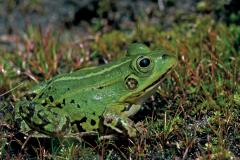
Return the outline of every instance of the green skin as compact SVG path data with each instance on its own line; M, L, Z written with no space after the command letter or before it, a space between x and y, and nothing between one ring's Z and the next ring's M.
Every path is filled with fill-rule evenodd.
M129 119L134 116L139 110L142 102L152 94L160 84L160 82L176 63L176 59L168 55L163 51L150 51L144 44L132 44L129 47L126 57L117 61L104 65L82 69L71 73L57 76L41 85L34 91L36 96L32 99L22 101L17 104L21 116L30 128L46 135L53 136L66 136L77 133L104 133L106 129L131 137L136 137L138 131L136 125Z

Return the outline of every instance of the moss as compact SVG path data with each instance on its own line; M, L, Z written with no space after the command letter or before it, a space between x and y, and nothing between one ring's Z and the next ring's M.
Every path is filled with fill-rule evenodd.
M112 142L106 143L112 147L105 147L102 143L98 143L96 148L99 147L103 157L124 155L123 157L129 155L135 158L147 158L151 159L157 157L164 159L171 158L185 158L189 159L204 158L211 158L216 159L238 157L240 152L239 143L239 97L240 93L239 80L239 76L240 56L238 47L240 31L239 27L235 25L227 25L221 22L217 22L208 16L200 16L190 22L183 22L178 24L174 24L170 29L163 28L157 24L153 24L145 21L139 21L132 30L112 30L102 33L87 33L93 35L93 38L74 41L71 36L64 36L68 32L60 34L58 31L52 31L44 32L37 28L29 28L28 32L20 38L23 45L23 50L17 49L10 53L4 51L0 60L0 84L3 91L9 90L24 80L26 84L6 95L8 97L13 96L16 100L23 95L33 85L32 80L38 82L44 79L48 79L54 75L91 65L97 65L97 61L91 59L92 53L100 55L108 60L117 59L123 56L128 45L133 42L142 42L150 45L150 49L163 48L178 58L178 65L168 78L166 78L159 88L157 95L154 100L148 100L147 106L153 109L150 115L146 116L144 123L146 134L143 134L137 141L127 141L132 145L127 145L123 143L116 144ZM74 147L74 155L78 151L82 153L81 149L90 148L82 145L80 150L75 150L76 145L69 147L64 146L65 152L70 157L73 152L67 152ZM54 154L60 154L58 149ZM97 154L97 150L92 152ZM163 99L166 103L162 104ZM25 81L29 78L31 81Z

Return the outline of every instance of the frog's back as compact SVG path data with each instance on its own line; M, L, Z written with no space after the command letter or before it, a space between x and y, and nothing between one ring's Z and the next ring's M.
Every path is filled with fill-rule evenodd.
M130 61L129 60L125 60L118 63L104 65L96 67L92 67L79 70L66 75L60 75L47 82L47 85L45 86L34 100L35 102L40 103L44 105L46 104L50 105L64 108L73 105L80 107L84 110L89 110L89 108L93 108L96 106L102 106L117 101L120 95L118 93L125 91L125 87L123 83L125 75L129 74L129 69L128 69ZM104 108L102 107L96 107L99 108Z

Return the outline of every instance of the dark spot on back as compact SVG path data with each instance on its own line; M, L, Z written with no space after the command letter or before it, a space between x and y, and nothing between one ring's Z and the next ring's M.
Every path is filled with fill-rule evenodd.
M67 88L68 92L70 89L71 88Z
M87 130L83 129L83 127L78 123L76 123L77 127L79 132L85 132Z
M96 115L96 113L94 112L91 114Z
M61 103L57 103L56 106L58 108L62 108Z
M42 97L44 93L43 93L38 97L41 98L42 98Z
M65 105L66 104L65 99L63 99L62 104Z
M103 86L100 86L96 89L103 89Z
M75 103L74 99L72 99L70 103Z
M85 132L86 130L85 131L81 125L81 123L86 122L87 121L87 117L83 117L81 120L77 120L71 123L71 125L76 124L77 127L79 132Z
M77 108L80 108L80 104L77 104Z
M50 103L51 102L55 101L53 100L55 99L51 96L49 96Z
M87 121L87 117L83 117L79 122L80 123L86 122Z
M93 127L96 123L96 121L92 119L91 118L91 122L90 122Z
M51 85L49 88L48 86L48 90L51 90L52 89Z
M45 106L47 105L47 102L45 101L40 105Z

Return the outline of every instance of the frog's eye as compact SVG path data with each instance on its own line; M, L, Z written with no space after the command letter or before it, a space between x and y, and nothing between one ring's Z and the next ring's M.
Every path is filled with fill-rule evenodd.
M152 59L151 61L150 57L146 56L141 56L137 59L137 65L136 63L137 67L137 68L140 72L144 72L144 73L149 71L152 70L153 66Z
M148 67L150 64L150 59L146 58L144 58L139 61L139 66L143 68L146 67Z

